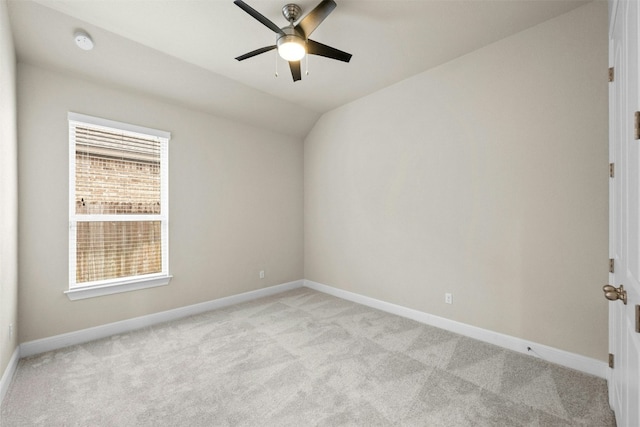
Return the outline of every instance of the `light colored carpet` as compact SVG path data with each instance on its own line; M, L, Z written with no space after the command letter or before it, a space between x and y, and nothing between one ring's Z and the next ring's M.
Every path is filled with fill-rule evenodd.
M615 426L615 420L607 404L606 381L533 358L310 290L304 288L153 327L23 359L1 408L0 423L3 427L18 426L300 426L318 425L495 426Z

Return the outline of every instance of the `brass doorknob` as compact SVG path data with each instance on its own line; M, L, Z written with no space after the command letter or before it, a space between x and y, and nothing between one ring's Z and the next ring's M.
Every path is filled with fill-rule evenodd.
M605 298L611 301L620 300L626 305L627 303L627 293L622 284L618 289L611 285L603 285L603 290Z

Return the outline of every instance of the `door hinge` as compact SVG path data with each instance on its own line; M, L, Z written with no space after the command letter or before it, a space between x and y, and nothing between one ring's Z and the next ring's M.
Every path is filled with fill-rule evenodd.
M609 166L609 172L610 178L614 178L615 176L615 165L614 163L610 163Z
M615 265L614 259L609 259L609 273L614 273L614 263Z
M640 305L636 305L635 308L635 312L636 324L635 329L637 333L640 333Z
M614 367L614 355L610 353L609 352L608 363L609 368L613 369Z
M634 115L634 139L636 140L640 140L640 111L636 111Z
M609 82L613 82L614 80L614 67L610 67L608 71L608 74Z

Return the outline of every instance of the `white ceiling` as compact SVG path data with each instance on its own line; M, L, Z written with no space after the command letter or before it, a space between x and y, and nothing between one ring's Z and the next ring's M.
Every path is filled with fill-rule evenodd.
M9 0L10 19L19 61L69 72L106 84L152 94L185 105L249 124L300 137L305 136L321 114L325 112L583 5L587 1L571 0L409 0L337 0L337 7L312 35L314 40L354 54L349 64L316 56L309 58L309 73L300 81L293 83L286 61L276 60L275 50L241 62L233 58L252 50L275 43L275 34L228 0ZM288 24L280 13L285 0L244 0L279 26ZM79 27L89 32L95 43L94 51L86 52L74 46L72 35ZM298 0L305 16L321 0ZM279 77L274 77L277 62Z

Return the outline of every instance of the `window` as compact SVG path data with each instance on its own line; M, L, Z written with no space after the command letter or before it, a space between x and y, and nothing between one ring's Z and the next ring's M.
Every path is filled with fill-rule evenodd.
M69 243L69 290L65 293L73 300L169 284L170 277L168 271L168 145L170 133L73 113L69 113L70 166Z

